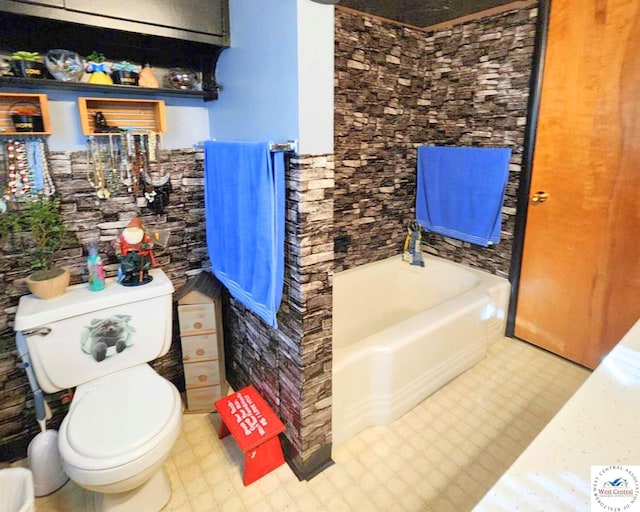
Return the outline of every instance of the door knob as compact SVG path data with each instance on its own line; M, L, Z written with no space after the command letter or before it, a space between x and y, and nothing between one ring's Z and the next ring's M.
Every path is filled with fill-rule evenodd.
M542 203L548 200L550 196L547 192L541 191L537 191L539 192L534 193L531 198L531 201L537 203Z

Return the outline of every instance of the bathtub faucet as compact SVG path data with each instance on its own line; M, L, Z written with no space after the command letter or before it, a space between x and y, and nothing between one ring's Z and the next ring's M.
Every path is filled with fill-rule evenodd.
M421 227L416 221L412 221L407 228L407 235L405 240L403 256L403 260L413 265L424 267L424 262L422 257L421 244Z

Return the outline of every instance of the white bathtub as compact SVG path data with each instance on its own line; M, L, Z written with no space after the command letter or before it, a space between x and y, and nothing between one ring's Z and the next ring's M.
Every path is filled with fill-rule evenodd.
M484 358L489 344L504 335L510 286L507 280L478 270L425 254L425 268L408 265L398 256L335 274L333 284L333 390L332 425L334 446L341 444L368 426L389 424L404 414L442 386Z

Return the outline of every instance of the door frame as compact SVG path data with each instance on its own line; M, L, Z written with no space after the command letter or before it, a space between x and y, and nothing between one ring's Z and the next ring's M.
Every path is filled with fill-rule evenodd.
M539 0L535 39L529 90L527 123L525 127L524 147L517 197L517 207L509 279L511 286L511 293L507 320L506 335L514 338L515 323L523 254L525 233L532 173L532 167L541 96L541 92L550 16L550 8L551 0Z

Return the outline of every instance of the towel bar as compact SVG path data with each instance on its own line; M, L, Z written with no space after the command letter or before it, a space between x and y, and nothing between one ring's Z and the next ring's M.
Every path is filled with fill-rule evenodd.
M285 142L275 143L270 143L270 151L279 151L297 153L298 151L298 140L289 140ZM196 144L193 145L194 149L204 149L204 141L200 141Z

